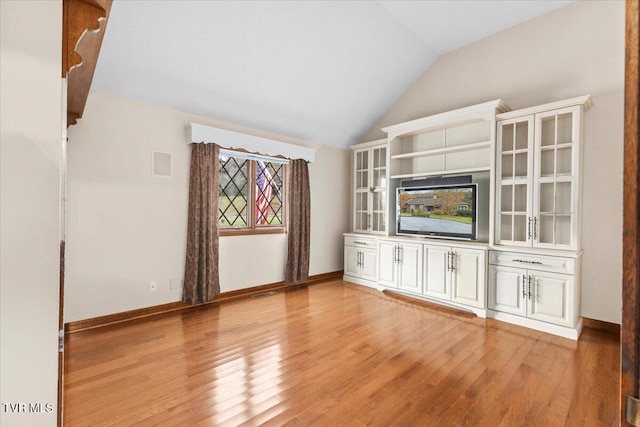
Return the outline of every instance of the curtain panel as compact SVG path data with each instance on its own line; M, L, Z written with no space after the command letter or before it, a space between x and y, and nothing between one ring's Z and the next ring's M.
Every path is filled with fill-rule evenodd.
M309 271L310 249L310 188L308 168L307 162L303 158L290 161L288 168L289 177L288 182L288 225L287 248L287 260L285 274L285 283L299 283L307 280Z
M219 146L215 144L201 144L191 144L192 149L190 171L186 257L183 297L184 303L193 304L210 302L220 291L218 260L219 256L218 216L219 170Z

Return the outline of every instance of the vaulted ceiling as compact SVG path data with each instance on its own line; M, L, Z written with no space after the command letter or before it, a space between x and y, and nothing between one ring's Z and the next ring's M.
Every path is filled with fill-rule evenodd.
M564 0L524 1L205 1L116 0L113 4L91 91L102 91L224 121L298 138L316 143L345 148L357 142L441 55L570 3Z

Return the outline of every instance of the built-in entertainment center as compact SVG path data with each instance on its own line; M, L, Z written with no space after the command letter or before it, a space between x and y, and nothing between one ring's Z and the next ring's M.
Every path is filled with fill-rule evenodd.
M582 143L584 113L593 105L589 95L528 108L512 112L500 99L382 128L388 138L353 146L352 232L345 234L344 280L383 290L390 290L476 313L479 317L489 317L577 340L583 327L580 312Z

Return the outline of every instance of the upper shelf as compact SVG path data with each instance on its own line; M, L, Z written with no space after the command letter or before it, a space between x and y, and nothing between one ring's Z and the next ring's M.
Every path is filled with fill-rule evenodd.
M444 154L448 154L460 152L464 152L486 148L491 148L491 141L484 141L477 143L472 143L461 145L436 149L413 152L393 155L392 154L391 159L396 159L398 160L432 156Z

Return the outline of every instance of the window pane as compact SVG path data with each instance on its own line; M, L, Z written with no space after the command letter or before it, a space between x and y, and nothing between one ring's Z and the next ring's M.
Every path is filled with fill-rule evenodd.
M249 176L249 160L238 159L221 155L220 158L220 179L219 202L219 227L244 227L248 226Z
M256 194L256 201L255 216L256 226L282 226L284 223L284 165L280 163L275 163L257 160L256 163L256 184L255 188Z

